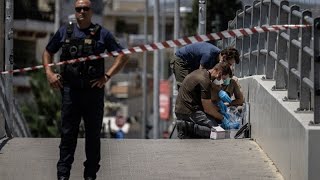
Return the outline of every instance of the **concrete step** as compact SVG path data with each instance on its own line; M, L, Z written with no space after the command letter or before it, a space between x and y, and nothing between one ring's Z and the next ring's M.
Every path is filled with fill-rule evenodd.
M259 179L278 180L282 180L283 178L271 161L255 142L247 139L201 140L197 139L184 140L174 139L170 140L166 139L153 140L131 139L120 140L110 139L102 139L102 146L101 153L102 157L100 170L98 174L98 179L140 179L212 179L223 180L242 179L246 180L250 179L254 180ZM0 180L52 180L56 179L56 163L58 159L59 150L58 147L60 140L52 138L14 138L7 142L0 152ZM84 139L78 139L78 145L75 156L75 161L71 173L71 180L77 180L82 179L83 169L82 163L85 159L84 150Z

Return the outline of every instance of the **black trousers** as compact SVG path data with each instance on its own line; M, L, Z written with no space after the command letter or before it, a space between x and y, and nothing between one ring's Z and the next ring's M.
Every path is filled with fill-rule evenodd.
M65 86L62 90L62 107L61 116L62 120L61 129L61 140L59 148L60 148L60 158L57 164L57 172L58 176L62 176L69 177L72 164L74 160L74 155L77 143L77 139L79 130L79 125L82 118L83 118L85 127L85 146L86 160L84 163L85 168L84 173L84 177L92 177L96 178L96 174L100 167L99 163L101 158L100 155L100 135L102 124L104 104L104 89L93 88L89 89L76 89Z
M218 126L217 122L213 117L208 115L202 111L197 111L189 115L188 115L176 113L177 120L178 124L177 125L178 132L178 136L180 139L191 138L210 138L211 128L214 126ZM178 121L182 121L182 123L180 122Z

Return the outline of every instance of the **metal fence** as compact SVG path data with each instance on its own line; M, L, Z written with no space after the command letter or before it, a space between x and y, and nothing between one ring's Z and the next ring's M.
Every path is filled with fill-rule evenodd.
M305 28L284 30L276 32L270 32L241 37L242 38L228 39L223 44L224 46L233 45L238 49L241 54L241 62L236 66L235 75L241 77L256 75L265 75L263 79L268 80L275 80L274 91L283 90L287 90L287 96L282 99L285 101L299 101L300 105L296 112L314 112L314 124L320 124L320 86L319 82L320 64L320 56L319 52L320 44L320 18L312 18L312 13L308 10L300 10L300 7L296 5L290 5L288 1L270 0L253 1L252 6L245 6L244 10L238 11L234 20L229 22L229 29L248 28L259 26L279 25L290 24L308 24L312 26Z
M16 136L23 137L27 137L31 136L29 129L25 120L23 116L20 112L13 98L12 75L1 75L0 78L0 138L3 138L5 134L8 137ZM0 70L11 70L13 65L13 53L12 48L13 38L12 34L13 16L13 0L6 0L5 2L1 2L0 7L0 17L6 17L2 18L1 25L5 25L5 28L0 30L0 47L6 47L0 49L0 57L5 59L0 59L1 63Z

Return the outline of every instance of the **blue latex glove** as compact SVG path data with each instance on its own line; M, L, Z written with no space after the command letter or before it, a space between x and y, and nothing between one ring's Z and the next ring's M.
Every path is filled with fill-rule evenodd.
M222 100L221 100L217 102L217 106L219 107L221 112L223 115L226 114L227 114L227 107L223 102Z
M219 98L224 102L231 103L232 101L228 94L224 91L222 90L220 90L218 94Z
M240 125L239 122L232 122L225 117L224 117L223 121L222 119L221 127L225 129L225 130L234 129L239 129Z

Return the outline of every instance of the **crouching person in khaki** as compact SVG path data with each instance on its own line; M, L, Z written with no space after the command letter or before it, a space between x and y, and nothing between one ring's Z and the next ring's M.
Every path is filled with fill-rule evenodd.
M223 122L224 118L223 115L218 112L219 108L212 103L211 98L212 82L215 82L223 80L227 78L231 72L230 66L226 63L219 63L212 68L208 70L204 69L199 69L194 71L185 77L181 85L176 101L175 113L177 117L177 124L178 136L180 139L193 138L209 138L210 136L211 128L219 123Z

